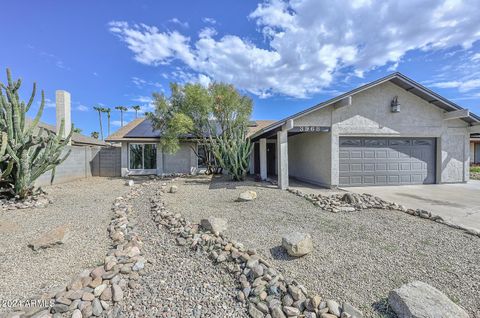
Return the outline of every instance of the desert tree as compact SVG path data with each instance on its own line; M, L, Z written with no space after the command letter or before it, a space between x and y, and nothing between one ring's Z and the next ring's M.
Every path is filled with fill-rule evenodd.
M245 154L250 154L250 142L244 137L252 110L252 100L247 96L240 94L232 85L221 83L214 83L206 87L199 84L189 84L181 85L173 82L170 86L171 93L169 97L162 93L153 93L155 110L149 117L155 128L162 132L161 144L167 152L176 152L182 139L188 138L196 140L204 149L202 160L206 163L208 172L218 172L220 167L228 171L235 180L242 180L247 170L244 163ZM234 138L236 144L228 148L226 142L220 142ZM240 164L232 165L237 160ZM235 160L232 156L239 156ZM196 151L197 156L201 155Z

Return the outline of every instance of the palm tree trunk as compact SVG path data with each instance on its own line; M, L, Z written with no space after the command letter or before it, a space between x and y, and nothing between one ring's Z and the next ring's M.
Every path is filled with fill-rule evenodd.
M110 114L108 114L108 136L110 136Z
M123 112L121 109L121 127L123 127Z
M99 110L98 114L99 112L99 116L100 130L101 140L103 140L104 139L103 134L102 120L101 116L101 112Z

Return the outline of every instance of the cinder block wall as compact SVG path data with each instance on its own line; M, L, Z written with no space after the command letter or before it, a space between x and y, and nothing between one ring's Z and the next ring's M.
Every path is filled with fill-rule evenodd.
M77 179L86 178L94 176L111 177L120 177L120 161L121 157L120 148L116 147L81 146L80 146L66 146L65 153L70 149L71 153L64 162L57 167L55 175L54 184L69 182ZM36 179L35 186L44 186L50 184L51 176L51 170Z

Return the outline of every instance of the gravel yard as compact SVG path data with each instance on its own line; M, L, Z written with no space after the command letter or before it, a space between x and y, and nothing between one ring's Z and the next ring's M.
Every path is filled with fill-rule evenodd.
M233 183L217 177L212 181L206 177L177 179L178 193L164 195L170 211L180 213L193 222L199 222L201 218L211 216L221 217L228 220L229 228L226 235L245 244L248 248L253 248L273 263L276 268L302 283L309 289L325 297L346 301L362 310L366 317L393 317L386 307L386 299L389 291L411 281L420 280L441 290L470 313L471 317L480 317L480 239L440 224L395 211L369 210L350 213L332 213L324 211L296 195L254 182ZM309 232L314 240L314 252L300 259L291 259L280 246L282 235L294 231ZM253 202L234 202L239 193L248 189L256 191L259 197ZM191 269L190 265L179 262L179 266ZM162 268L164 261L159 258L157 265ZM168 282L171 274L167 274L163 279Z
M145 267L145 274L140 277L138 290L127 289L125 311L126 317L249 317L241 303L236 301L236 286L232 277L218 266L214 266L210 260L203 255L198 255L187 247L176 245L174 237L163 228L158 229L153 222L148 198L155 195L155 188L145 189L145 195L135 200L133 207L137 214L137 231L143 238L144 245L143 252L147 260L153 263Z
M95 266L97 262L103 259L109 247L109 241L106 230L112 214L111 205L115 197L122 195L128 191L123 179L89 178L68 183L44 187L53 203L43 208L0 211L0 271L2 275L0 282L0 299L6 300L23 299L31 299L43 293L53 291L66 285L73 277L84 269ZM46 232L61 225L67 225L69 229L69 235L65 244L56 246L36 252L26 246L29 242Z

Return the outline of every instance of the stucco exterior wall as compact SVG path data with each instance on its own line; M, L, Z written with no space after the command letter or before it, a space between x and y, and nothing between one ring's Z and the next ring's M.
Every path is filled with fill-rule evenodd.
M331 183L331 154L330 150L331 137L330 133L306 133L288 137L288 153L289 175L300 180L325 186L329 186Z
M468 164L470 160L468 124L459 119L449 120L444 120L444 114L443 110L412 94L392 83L387 82L356 94L352 96L352 105L339 108L329 106L306 115L294 120L294 126L308 125L331 126L331 141L330 145L331 153L331 186L337 186L339 181L339 136L372 136L395 137L437 137L437 183L458 182L464 182L468 180ZM390 103L394 96L398 96L401 109L400 113L391 113L390 108ZM324 162L316 162L320 165L326 164Z
M180 148L175 154L169 154L163 151L163 173L195 173L197 166L197 159L192 147L195 147L195 144L191 143L181 143Z

